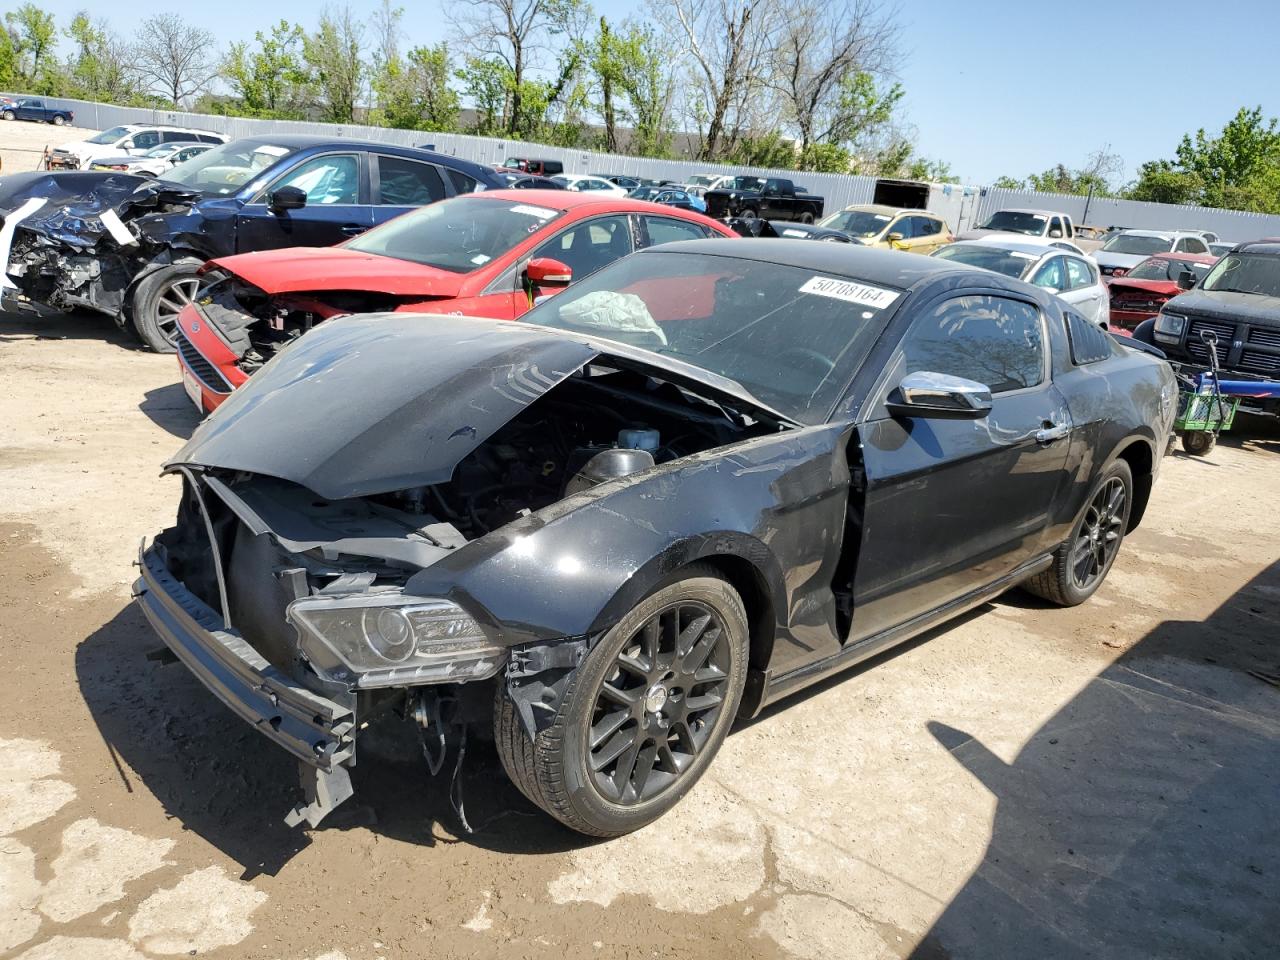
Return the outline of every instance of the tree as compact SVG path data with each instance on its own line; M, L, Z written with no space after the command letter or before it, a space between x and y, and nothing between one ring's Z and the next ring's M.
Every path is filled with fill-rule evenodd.
M1018 179L1005 175L996 178L991 185L996 188L1002 189L1019 190L1025 190L1027 187L1026 181Z
M687 89L689 119L698 126L701 140L699 159L720 160L730 152L738 138L756 128L755 118L774 113L765 100L766 74L773 51L773 36L781 14L779 0L649 0L655 17L672 37L677 38L690 65Z
M626 68L623 51L606 18L602 16L599 22L599 31L589 50L590 64L600 91L599 111L603 122L603 150L612 153L618 152L616 95L620 92Z
M380 106L380 122L392 127L433 131L449 131L456 128L460 105L458 94L447 85L453 70L447 45L442 43L432 47L416 47L409 50L402 61L394 62L374 80L373 84Z
M316 32L303 40L303 58L311 69L324 121L349 124L354 121L356 105L364 93L366 74L364 59L364 26L354 18L349 7L344 7L335 13L327 10L322 14Z
M248 116L285 119L300 119L312 97L311 82L303 58L305 35L302 27L281 19L267 35L260 31L255 34L255 50L244 42L233 43L223 64L222 76L239 102L241 111Z
M74 44L74 49L66 64L64 93L85 99L124 104L139 102L141 98L137 75L133 65L133 55L128 45L110 31L104 21L93 22L86 11L79 11L63 34Z
M138 31L134 51L135 64L144 86L162 96L175 110L189 97L204 89L217 73L214 54L215 37L210 31L189 25L176 13L161 13L144 20Z
M884 124L903 92L895 83L885 95L876 91L876 78L888 70L895 53L899 29L892 10L886 12L873 0L844 0L835 4L809 1L787 10L782 37L774 51L770 83L781 99L786 117L797 128L800 154L803 159L814 144L842 144L854 142L865 128Z
M52 52L56 39L56 27L53 15L28 2L5 14L5 22L10 28L10 43L13 53L14 70L15 78L27 87L38 88L43 78L42 69L47 69L47 58Z
M528 94L537 94L537 86L530 86L530 72L538 68L540 55L546 52L553 37L568 32L574 19L582 14L584 7L582 0L460 0L453 7L456 24L462 32L464 46L470 53L465 71L472 71L472 64L486 63L487 82L503 76L502 85L505 89L501 110L501 125L508 135L515 136L532 125L529 114L539 112L525 103Z
M671 116L674 87L674 79L663 44L649 26L629 24L624 35L615 39L614 52L621 66L617 82L628 104L632 135L626 149L630 154L656 157L669 156L674 133Z

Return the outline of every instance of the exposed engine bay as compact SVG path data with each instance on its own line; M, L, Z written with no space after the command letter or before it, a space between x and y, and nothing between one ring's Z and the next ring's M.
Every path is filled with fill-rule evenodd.
M7 278L0 285L9 288L10 302L17 306L43 306L59 310L83 308L118 316L124 306L126 293L133 280L150 265L167 263L183 254L176 246L167 215L189 211L200 195L185 188L131 175L75 172L12 175L0 180L0 211L7 226L8 244L0 243L0 260Z

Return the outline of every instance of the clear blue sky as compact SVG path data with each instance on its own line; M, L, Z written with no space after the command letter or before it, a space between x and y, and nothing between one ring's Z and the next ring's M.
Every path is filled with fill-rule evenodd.
M1218 4L1197 0L1108 0L1051 0L1043 2L904 0L900 8L904 47L897 72L906 89L906 117L918 130L918 152L947 161L966 182L983 183L1005 173L1021 177L1059 162L1080 166L1090 152L1107 144L1124 159L1128 179L1143 160L1170 156L1183 133L1202 127L1215 132L1243 105L1261 105L1267 116L1280 115L1280 0L1241 0ZM267 5L250 0L173 4L171 0L133 0L127 7L76 0L35 0L66 24L76 9L88 7L122 33L151 13L176 9L193 23L212 29L223 47L282 17L311 26L321 6L314 0L279 0ZM450 37L440 0L402 0L409 43L433 43ZM597 10L619 20L642 9L640 0L592 0ZM349 0L354 12L373 11L379 0Z

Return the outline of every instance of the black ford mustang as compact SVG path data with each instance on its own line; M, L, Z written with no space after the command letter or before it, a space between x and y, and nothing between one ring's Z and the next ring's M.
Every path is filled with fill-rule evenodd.
M1166 364L1114 340L1038 287L950 262L841 245L712 240L667 244L619 261L513 322L398 315L357 316L326 323L283 352L209 418L166 468L185 480L178 521L143 551L139 603L170 649L227 705L300 760L307 797L286 819L313 823L348 795L359 730L381 719L422 724L428 745L491 730L508 774L533 801L573 829L603 837L636 829L671 808L705 770L733 722L831 672L847 667L1018 584L1058 604L1081 603L1098 588L1146 505L1174 413L1175 383Z

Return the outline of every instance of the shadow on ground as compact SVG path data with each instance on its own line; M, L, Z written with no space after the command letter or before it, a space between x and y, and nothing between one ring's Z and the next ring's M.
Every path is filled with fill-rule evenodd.
M185 440L189 437L201 420L200 416L181 383L175 383L147 391L142 402L138 406L139 410L157 425L172 435ZM177 376L177 368L175 363L175 376Z
M1280 690L1253 674L1280 675L1280 566L1278 561L1234 595L1205 622L1165 621L1096 678L1033 736L1009 765L962 731L931 723L930 732L999 800L990 845L980 866L919 944L913 958L1131 958L1135 957L1246 958L1276 957L1275 931L1280 924L1280 833L1275 820L1280 788Z
M31 337L55 340L95 340L105 342L124 349L140 351L145 349L137 337L129 330L122 329L110 318L103 314L84 311L67 314L50 311L30 312L17 312L0 310L0 342Z

